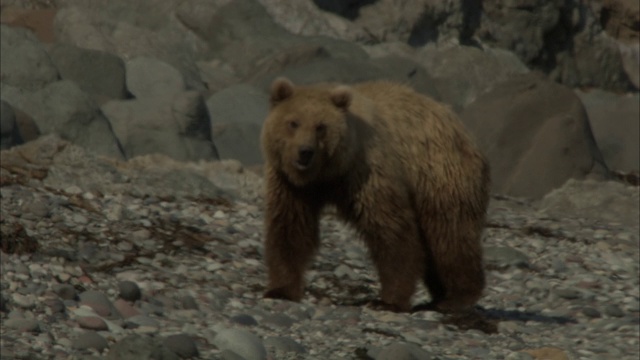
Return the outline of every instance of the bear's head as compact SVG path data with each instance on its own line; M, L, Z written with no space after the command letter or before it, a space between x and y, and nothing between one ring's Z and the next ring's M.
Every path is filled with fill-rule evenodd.
M261 140L263 152L268 164L286 176L294 186L303 186L318 181L330 180L347 170L351 149L352 134L349 125L349 108L353 95L351 88L341 85L294 86L292 82L284 78L278 78L271 85L271 110L263 126Z

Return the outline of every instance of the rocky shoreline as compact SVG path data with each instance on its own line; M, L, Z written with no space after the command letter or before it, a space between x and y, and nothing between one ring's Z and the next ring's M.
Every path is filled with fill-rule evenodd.
M183 164L159 155L120 163L93 155L52 135L1 153L2 297L1 351L3 359L171 359L186 358L223 359L633 359L639 356L638 227L619 214L637 211L638 188L611 182L573 182L538 203L501 196L493 196L485 239L488 285L480 310L497 331L489 333L457 324L441 314L430 312L403 314L372 310L364 304L376 298L377 279L362 245L351 230L328 214L322 222L322 248L308 275L308 291L302 304L262 299L265 277L262 253L261 179L237 164L209 162ZM570 199L581 199L580 191L588 191L592 202L568 213ZM159 183L156 177L168 169L182 176ZM418 303L429 299L424 289L413 299Z

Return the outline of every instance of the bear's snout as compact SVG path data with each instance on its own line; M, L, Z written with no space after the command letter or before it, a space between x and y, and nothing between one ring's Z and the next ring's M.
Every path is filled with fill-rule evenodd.
M312 161L313 157L315 153L314 148L310 146L300 146L298 150L298 157L295 163L296 167L301 170L304 170L308 168Z

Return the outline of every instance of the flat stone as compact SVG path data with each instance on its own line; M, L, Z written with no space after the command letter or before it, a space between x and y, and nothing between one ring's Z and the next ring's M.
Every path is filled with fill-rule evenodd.
M101 352L108 347L108 343L106 339L94 331L87 331L81 335L73 341L73 347L76 349L95 349Z
M285 352L291 352L301 354L306 352L306 348L294 340L287 337L283 337L277 336L279 337L270 337L264 340L264 345L268 347L273 347L276 351Z
M175 335L167 336L164 343L168 348L182 358L188 358L197 357L199 353L195 342L191 336L184 334L177 334Z
M213 341L214 345L221 350L229 350L241 356L247 360L263 360L267 359L267 352L260 338L254 334L243 329L226 329L217 334Z
M8 328L17 330L21 332L33 332L31 333L39 332L40 328L38 320L33 319L27 319L14 317L3 321L3 326Z
M108 330L108 326L104 320L98 317L92 316L77 317L77 321L80 327L86 329L99 331Z

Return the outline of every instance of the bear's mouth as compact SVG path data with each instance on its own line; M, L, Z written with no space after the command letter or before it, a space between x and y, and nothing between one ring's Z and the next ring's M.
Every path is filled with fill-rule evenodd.
M293 166L298 170L303 171L308 170L310 166L310 162L306 163L299 160L295 160L294 162L293 160Z
M315 153L314 149L310 147L304 146L299 148L297 159L293 163L294 167L300 171L304 171L308 169L312 163Z

